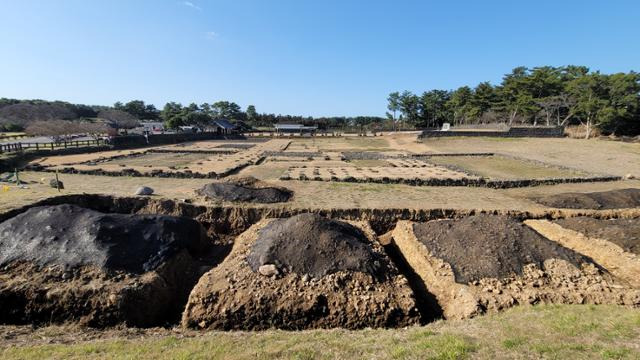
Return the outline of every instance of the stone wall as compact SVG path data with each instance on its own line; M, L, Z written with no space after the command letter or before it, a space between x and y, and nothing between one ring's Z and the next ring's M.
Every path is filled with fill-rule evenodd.
M149 135L148 140L142 135L131 135L114 137L110 140L110 144L117 149L149 146L173 144L192 141L215 140L244 140L245 138L240 135L222 135L212 132L210 133L187 133L165 134Z
M476 131L472 130L450 131L424 130L418 138L439 137L450 137L454 136L475 137L564 137L564 127L512 127L507 131Z

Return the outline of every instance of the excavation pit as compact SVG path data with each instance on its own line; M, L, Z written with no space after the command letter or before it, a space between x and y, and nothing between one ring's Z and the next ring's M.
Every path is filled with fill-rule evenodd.
M13 219L37 207L71 204L107 214L130 215L162 214L193 219L203 227L214 249L204 258L185 250L153 270L126 271L116 267L108 272L94 264L74 266L42 265L32 261L13 261L0 268L0 299L4 310L2 322L28 324L75 322L97 327L125 324L131 326L176 325L182 311L184 324L191 328L234 329L281 329L395 327L427 322L440 317L461 318L500 310L520 304L555 303L612 303L636 306L640 303L640 266L636 255L622 250L593 251L593 239L584 237L580 242L589 246L581 248L536 228L537 232L576 254L565 258L552 251L551 258L528 256L528 245L545 255L546 246L520 232L522 219L530 228L535 223L547 223L562 229L559 225L544 220L568 215L556 210L534 214L524 212L496 210L476 217L488 217L493 220L469 222L456 233L457 224L478 213L470 210L346 209L327 210L239 205L198 205L158 198L65 195L51 198L0 215L0 222ZM439 232L428 227L428 236L451 232L476 239L457 253L469 252L468 259L447 258L451 263L433 255L416 236L413 224L439 223L452 225ZM494 236L481 237L479 229L491 229L525 241L524 248L507 246L505 250L487 251L502 263L495 269L477 245L496 241ZM356 231L322 223L290 221L296 215L313 213L351 225ZM174 283L184 285L184 273L198 274L182 292L175 290ZM632 216L629 210L610 210L606 217ZM328 231L343 234L323 241L321 233ZM503 260L497 254L517 258L515 265ZM519 225L503 225L503 216ZM292 241L299 234L307 234L298 242ZM599 211L591 211L591 217L601 217ZM434 235L436 244L447 243ZM344 245L335 240L350 238ZM184 312L190 290L191 301ZM23 299L40 299L37 304ZM175 301L178 292L185 297Z

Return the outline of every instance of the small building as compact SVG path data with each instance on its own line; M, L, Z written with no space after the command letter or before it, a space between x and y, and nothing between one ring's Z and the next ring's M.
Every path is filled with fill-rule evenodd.
M302 124L279 123L274 125L276 133L299 133L301 134L306 133L310 133L312 134L316 132L318 126L306 126Z
M215 131L219 134L231 134L236 132L236 126L232 124L227 120L223 119L217 119L219 120L214 120L213 125L214 123L214 131Z
M141 122L140 124L142 125L143 129L143 133L148 134L161 134L165 131L163 122Z
M179 129L179 131L186 133L196 133L201 132L200 128L199 128L195 126L180 126Z

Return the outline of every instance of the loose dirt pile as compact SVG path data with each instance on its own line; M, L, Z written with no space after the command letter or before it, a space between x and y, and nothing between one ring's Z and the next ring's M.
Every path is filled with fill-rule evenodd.
M314 214L302 214L286 219L275 220L261 230L257 239L247 257L247 261L255 273L263 265L274 264L280 269L295 273L301 276L306 275L316 278L341 271L353 271L367 273L380 278L386 270L382 268L384 261L381 255L374 252L365 234L359 229L349 224L339 221L329 220Z
M175 320L180 314L189 292L201 274L211 267L199 259L212 249L199 223L191 219L157 215L105 214L71 205L35 207L0 224L0 309L0 323L35 323L72 321L95 327L108 326L123 322L133 326L159 326Z
M72 205L64 205L35 207L0 224L0 265L5 265L13 261L28 261L43 266L55 264L70 268L81 265L92 265L105 270L119 270L139 274L153 270L185 248L194 255L208 246L201 235L202 229L199 223L191 219L159 215L140 215L106 214Z
M442 220L414 224L413 229L416 237L430 250L431 254L451 264L457 283L466 283L486 278L500 278L513 274L522 275L524 266L528 264L534 264L540 267L545 260L553 258L565 260L576 266L588 259L543 237L525 225L507 216L479 215L466 217L458 220Z
M579 232L590 238L595 238L607 240L619 246L625 251L640 255L640 219L612 219L604 220L587 217L575 217L557 220L556 223L563 227Z
M640 292L622 286L607 272L588 258L548 240L515 220L505 216L479 215L456 220L443 220L417 224L404 221L399 222L392 234L392 243L399 249L406 261L420 278L428 291L434 295L446 318L468 318L487 312L494 312L520 304L552 303L573 304L591 303L596 304L605 303L624 304L634 306L640 305Z
M191 293L183 318L183 326L201 328L258 330L272 327L291 330L340 327L352 329L368 327L391 327L411 325L419 322L419 314L413 294L406 280L386 256L371 229L362 224L356 226L322 218L317 215L302 214L283 220L263 220L237 238L232 252L223 263L203 276Z
M251 177L244 177L246 178L231 179L227 181L208 184L200 189L196 190L197 194L206 198L225 201L236 202L269 203L288 202L292 197L294 192L282 187L275 187Z
M628 188L630 189L611 190L611 191L587 193L568 193L552 195L535 199L534 200L543 205L558 208L585 209L605 209L628 208L640 207L640 189Z

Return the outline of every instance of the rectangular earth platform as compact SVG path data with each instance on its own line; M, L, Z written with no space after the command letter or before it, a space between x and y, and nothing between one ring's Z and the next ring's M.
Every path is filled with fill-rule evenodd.
M381 166L369 167L296 167L290 168L288 172L285 176L291 179L300 179L330 181L348 181L395 182L405 180L450 180L454 181L469 180L479 180L480 178L476 176L472 176L458 171L448 169L444 167L430 164L425 164L426 166L417 168L411 167L385 167Z
M290 140L272 140L261 143L252 143L250 148L240 150L231 154L220 155L203 152L202 155L193 150L198 148L207 149L214 145L218 149L221 144L206 142L201 142L182 147L189 150L181 156L188 160L180 161L180 154L170 151L177 149L175 145L148 149L100 152L89 154L52 157L33 162L29 165L41 167L46 171L57 171L71 173L120 176L207 178L217 178L226 176L247 166L260 162L265 157L264 152L283 151L290 144ZM143 161L136 161L141 157L151 157L160 158L156 162L146 165L142 165ZM176 158L175 165L168 166L164 164L171 158ZM167 149L171 149L167 154L160 153Z

